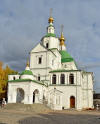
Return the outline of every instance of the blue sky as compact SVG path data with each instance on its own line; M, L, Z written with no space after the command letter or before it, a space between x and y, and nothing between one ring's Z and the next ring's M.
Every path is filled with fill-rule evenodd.
M46 33L46 28L48 25L48 20L50 8L53 8L54 25L56 29L56 33L58 37L60 34L60 27L62 23L64 26L64 35L66 39L66 44L68 52L72 55L80 67L81 66L87 66L86 70L94 72L95 80L94 88L96 92L100 92L100 75L99 77L100 71L100 0L0 0L0 60L7 64L12 68L16 70L20 71L24 70L25 66L26 60L30 51L41 39Z

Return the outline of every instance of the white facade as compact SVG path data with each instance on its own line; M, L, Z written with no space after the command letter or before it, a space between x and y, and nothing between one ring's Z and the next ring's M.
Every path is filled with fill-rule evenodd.
M60 42L58 38L56 37L55 33L55 29L53 25L54 24L50 22L49 26L47 28L47 35L42 38L41 42L30 51L30 66L27 66L25 70L21 74L17 75L9 75L8 78L8 103L13 103L20 102L26 104L31 104L36 103L47 104L51 109L58 110L74 108L78 110L86 109L89 108L93 108L93 73L91 72L85 72L81 70L78 70L78 69L74 60L67 52L65 49L61 50Z

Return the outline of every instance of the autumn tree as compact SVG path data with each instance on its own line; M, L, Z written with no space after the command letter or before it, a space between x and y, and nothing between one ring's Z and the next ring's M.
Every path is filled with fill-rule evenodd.
M5 68L3 68L3 62L0 61L0 98L1 100L4 96L5 98L7 93L7 89L8 75L11 74L16 74L19 72L17 72L13 70L12 70L7 64Z

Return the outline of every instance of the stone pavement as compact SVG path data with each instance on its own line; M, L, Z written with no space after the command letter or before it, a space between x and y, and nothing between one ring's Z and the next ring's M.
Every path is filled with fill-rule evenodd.
M47 112L45 106L43 110L43 105L40 112L39 108L34 108L36 109L33 111L32 109L31 111L26 109L24 109L22 108L25 108L25 106L20 109L18 109L18 107L15 109L12 104L12 109L10 108L11 106L7 108L6 106L6 108L2 108L2 110L0 107L0 124L100 124L100 111L82 111L68 110L58 111L54 111L48 109L47 107ZM36 107L38 105L34 106ZM39 104L38 107L40 106Z

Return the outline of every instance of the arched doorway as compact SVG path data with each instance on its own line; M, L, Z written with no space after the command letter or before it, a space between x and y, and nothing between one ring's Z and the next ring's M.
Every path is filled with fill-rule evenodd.
M70 108L75 108L75 98L76 97L72 96L70 98Z
M39 90L37 88L35 91L34 89L33 96L33 103L38 103L39 95Z
M17 103L22 103L24 99L24 90L22 88L19 88L17 89L16 100Z

